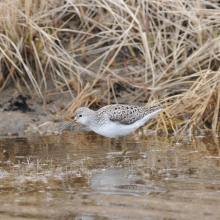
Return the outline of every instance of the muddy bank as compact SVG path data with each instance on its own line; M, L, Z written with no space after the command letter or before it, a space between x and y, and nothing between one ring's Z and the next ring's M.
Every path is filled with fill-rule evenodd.
M4 132L9 131L14 131L29 130L34 130L37 126L42 124L46 122L52 122L55 127L60 128L68 123L68 121L58 116L60 109L65 107L72 99L70 94L51 95L46 98L45 102L40 98L36 96L31 97L25 87L23 88L25 92L22 94L17 92L17 91L12 84L2 92L0 94L0 131ZM49 128L52 129L52 127Z

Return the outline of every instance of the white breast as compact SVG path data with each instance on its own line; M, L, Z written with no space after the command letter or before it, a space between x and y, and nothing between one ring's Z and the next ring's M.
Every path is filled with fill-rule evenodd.
M98 128L99 127L95 127L91 128L93 131L97 133L106 137L113 138L114 138L127 135L137 129L135 127L135 129L130 125L125 125L113 122L109 122L108 125L102 126Z
M128 125L121 124L116 122L108 121L108 123L101 126L96 126L92 127L90 126L91 129L95 132L106 137L113 138L114 138L127 135L134 131L138 128L144 125L148 120L159 112L163 110L161 109L158 110L148 115L147 115L143 118L139 120L132 124Z

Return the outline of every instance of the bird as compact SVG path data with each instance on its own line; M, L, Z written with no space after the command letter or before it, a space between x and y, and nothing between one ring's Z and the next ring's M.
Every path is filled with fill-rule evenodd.
M87 126L96 133L103 136L110 138L120 138L122 146L123 153L127 152L127 147L125 142L124 137L137 129L142 126L151 118L163 110L163 108L160 104L158 105L147 107L141 107L132 105L117 104L108 105L103 107L96 111L94 111L86 107L81 107L76 110L74 114L75 116L72 122L71 122L66 126L59 131L61 134L65 129L69 127L76 122L80 123Z

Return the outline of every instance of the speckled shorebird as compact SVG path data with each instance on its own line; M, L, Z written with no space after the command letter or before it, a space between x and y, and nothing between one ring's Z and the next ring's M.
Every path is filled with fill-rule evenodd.
M96 111L94 111L86 107L81 107L75 111L75 116L74 120L65 127L58 132L60 133L64 130L69 127L76 122L80 123L87 126L96 133L110 138L115 138L119 137L121 141L122 145L123 152L126 152L127 148L124 140L124 136L127 135L143 125L152 117L164 109L160 106L162 105L157 105L149 107L141 107L129 105L112 104L114 105L109 105L102 108Z

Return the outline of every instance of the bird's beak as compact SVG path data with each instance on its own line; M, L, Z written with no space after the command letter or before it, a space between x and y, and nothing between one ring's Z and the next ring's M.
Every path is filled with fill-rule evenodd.
M69 127L76 122L76 118L74 118L73 121L68 124L63 128L60 130L59 131L60 134L67 128Z

